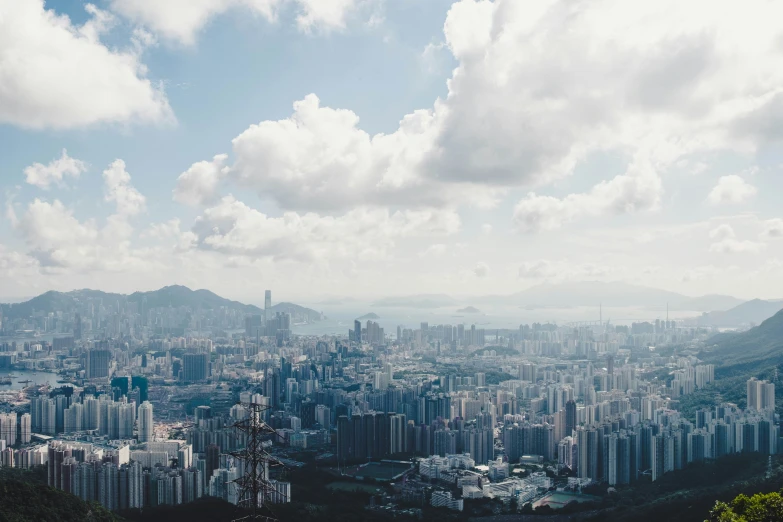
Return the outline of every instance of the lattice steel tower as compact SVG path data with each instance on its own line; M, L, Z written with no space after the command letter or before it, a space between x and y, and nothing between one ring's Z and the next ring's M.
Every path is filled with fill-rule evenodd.
M280 461L268 453L265 448L264 443L271 440L278 433L263 421L262 413L269 408L264 405L252 402L241 404L247 413L246 418L235 423L233 427L247 435L247 442L244 449L229 453L244 464L243 474L237 479L233 481L238 489L238 505L249 510L251 514L235 520L263 520L267 522L278 522L269 505L269 497L276 492L276 488L269 480L269 466L280 465Z

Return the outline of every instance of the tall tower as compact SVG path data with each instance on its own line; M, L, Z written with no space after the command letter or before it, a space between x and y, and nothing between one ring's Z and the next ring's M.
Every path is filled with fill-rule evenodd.
M265 290L265 294L264 319L265 323L264 326L266 326L266 321L270 320L271 306L271 290Z
M139 442L151 442L153 439L154 433L153 426L154 428L153 419L153 408L152 404L145 400L138 408L138 438Z

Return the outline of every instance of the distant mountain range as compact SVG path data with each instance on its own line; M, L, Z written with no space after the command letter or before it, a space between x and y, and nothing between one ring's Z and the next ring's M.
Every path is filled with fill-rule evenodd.
M260 314L262 309L254 305L245 304L223 298L208 290L192 290L184 286L175 285L148 292L138 292L128 295L86 289L72 291L67 293L51 291L21 303L11 304L0 304L3 316L11 319L29 317L35 312L52 313L77 307L89 300L100 300L105 303L139 303L147 308L188 307L194 310L211 310L224 307L250 314ZM322 316L320 312L294 304L284 302L272 306L272 311L289 313L296 319L306 319L311 322L321 320Z
M698 325L721 327L739 327L748 325L753 326L761 323L783 309L783 302L777 300L771 301L755 299L744 303L725 311L715 311L704 314L697 319Z
M382 298L373 302L371 306L378 307L394 307L417 308L437 308L454 305L459 303L455 298L442 294L424 294L420 295L399 296Z
M742 333L730 332L717 335L708 340L706 349L699 357L704 360L719 365L736 367L737 371L748 371L758 367L766 369L783 363L783 309L757 326Z
M619 282L608 282L586 281L587 282L545 283L511 294L487 295L458 298L442 294L429 294L389 297L376 300L372 305L380 307L438 308L464 304L470 302L478 306L483 305L489 306L498 305L528 308L564 308L576 306L635 307L642 307L665 311L667 304L671 311L707 312L728 310L743 303L742 299L724 295L711 295L692 297L674 292Z
M730 296L716 295L690 297L679 293L620 282L587 282L556 283L544 283L508 296L494 296L483 298L489 300L498 299L506 303L526 307L541 307L596 306L600 304L606 307L625 307L632 306L665 309L668 303L669 310L704 311L724 310L742 304L742 300Z
M355 319L361 321L370 320L376 320L381 319L379 315L373 312L370 312L359 317Z

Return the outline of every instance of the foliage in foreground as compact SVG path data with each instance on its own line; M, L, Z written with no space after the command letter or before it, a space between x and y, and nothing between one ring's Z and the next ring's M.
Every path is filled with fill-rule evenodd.
M740 494L729 503L717 502L706 522L760 522L783 521L783 497L777 491L765 494L756 494L750 497Z

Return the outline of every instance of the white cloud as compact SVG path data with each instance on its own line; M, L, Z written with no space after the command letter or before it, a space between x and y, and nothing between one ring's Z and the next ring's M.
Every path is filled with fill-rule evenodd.
M198 35L212 19L229 11L235 10L261 17L269 22L276 22L282 8L287 5L293 5L297 13L296 22L299 29L305 32L321 31L325 32L344 29L349 16L365 4L372 3L366 0L164 0L111 0L111 8L131 20L147 27L167 39L185 45L194 45ZM377 20L377 15L373 15L372 20Z
M441 256L446 253L447 249L447 245L440 243L435 244L431 245L424 250L419 253L419 257L423 258L436 257Z
M473 268L473 273L476 277L483 278L489 275L490 271L489 267L486 263L482 262L478 262L474 269Z
M45 9L43 0L0 0L0 82L0 122L34 129L49 128L70 128L108 122L156 122L171 121L173 117L164 92L145 77L145 69L136 52L109 49L98 38L112 23L111 16L87 3L91 19L81 26L74 25L67 17Z
M556 229L578 217L608 214L621 214L654 209L658 207L663 189L660 177L650 167L639 167L637 163L632 166L628 173L617 176L611 180L602 182L592 188L589 192L583 193L571 194L561 199L549 196L542 196L531 193L516 205L513 215L513 221L519 230L525 232L533 232Z
M699 266L687 271L682 278L682 282L693 282L697 281L710 280L722 275L728 270L722 267L718 267L714 265L702 265L704 266Z
M86 171L87 167L85 163L77 159L69 157L66 150L63 149L61 157L53 160L47 166L37 162L32 165L25 168L24 172L27 183L43 189L48 189L53 184L61 186L67 177L74 178L79 178L80 174Z
M573 264L565 260L553 261L545 259L523 263L518 270L519 279L532 280L563 281L576 280L590 280L603 279L612 274L610 268L606 266L599 266L591 263L577 264Z
M710 245L710 252L717 253L758 253L765 248L765 243L754 242L747 240L737 240L734 228L727 224L722 224L710 231L709 237L715 241Z
M493 229L492 225L488 223L486 223L482 225L481 229L483 234L488 235L492 233Z
M422 156L431 145L430 132L432 113L422 111L406 116L395 134L371 136L358 127L359 118L351 111L322 107L317 96L311 94L294 103L294 113L288 120L264 121L247 129L232 141L235 163L227 172L227 177L243 187L254 190L264 199L272 198L283 209L337 212L353 208L359 205L423 207L450 207L465 201L482 205L492 201L493 191L478 186L440 181L434 178L422 178L416 172L416 166L422 162Z
M340 216L323 216L313 213L299 214L295 212L286 212L280 217L271 217L238 201L230 195L222 199L216 206L205 209L193 227L199 248L236 256L263 257L281 260L289 259L303 261L327 261L337 258L376 258L382 256L399 238L420 236L425 237L448 235L456 233L460 226L459 216L449 211L403 211L391 212L385 209L358 208Z
M783 219L776 218L768 220L764 223L764 229L762 233L762 237L769 238L779 238L783 237Z
M448 95L427 108L406 115L395 132L373 136L362 130L355 112L321 106L315 94L297 102L291 118L252 125L232 142L236 161L227 177L287 210L344 211L360 204L452 207L495 198L509 188L543 186L571 173L576 165L589 160L591 152L610 151L632 158L626 173L596 185L592 190L560 199L523 199L515 220L525 229L554 228L576 217L637 211L657 207L663 189L659 175L689 159L727 148L752 153L758 144L751 136L738 140L732 126L764 103L783 81L776 44L782 31L774 22L783 12L783 6L760 0L748 9L729 3L663 1L632 8L625 0L602 0L575 8L569 1L536 2L463 0L452 5L444 25L445 43L459 63L448 83Z
M359 3L357 0L295 0L299 4L300 12L297 17L297 24L301 31L308 32L318 29L325 31L329 31L337 29L344 29L346 26L346 20L351 11L357 7Z
M752 185L745 181L745 179L738 175L728 175L720 177L717 184L710 192L707 199L712 205L731 204L739 204L745 202L757 194L757 189Z
M278 8L282 4L281 0L168 0L164 1L154 0L111 0L111 8L131 20L144 25L153 31L168 39L180 42L185 45L191 45L195 43L197 33L205 27L210 19L226 12L231 9L242 8L273 22L276 18Z
M132 186L130 174L126 170L126 166L123 160L117 159L103 172L103 176L105 185L105 200L111 202L115 202L118 214L124 216L130 216L138 214L144 211L146 207L146 198L137 190Z
M212 161L202 161L194 164L178 177L176 187L174 191L174 199L179 202L190 205L195 206L213 203L218 200L218 189L220 182L228 173L228 167L224 166L228 155L222 154L214 157Z

